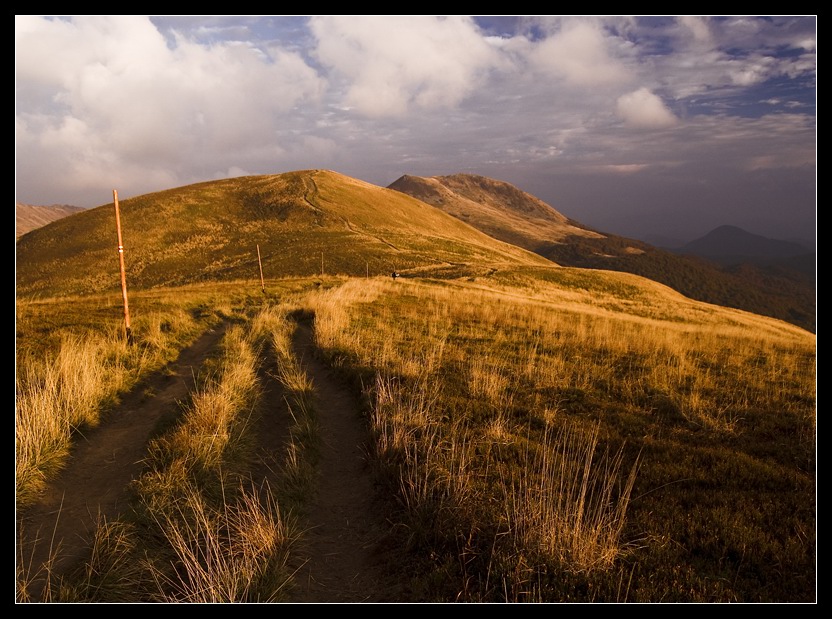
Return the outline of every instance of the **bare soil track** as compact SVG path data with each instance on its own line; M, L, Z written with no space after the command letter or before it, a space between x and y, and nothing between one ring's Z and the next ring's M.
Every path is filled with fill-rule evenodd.
M403 601L407 589L389 571L391 548L386 548L385 541L389 526L382 518L366 457L367 430L355 393L317 357L312 332L308 322L300 321L293 339L294 352L313 383L315 392L315 410L321 436L318 487L307 510L307 529L299 554L306 559L296 572L297 587L289 601L303 603L378 603Z
M201 365L223 335L225 326L207 330L192 346L183 350L177 360L123 397L119 406L99 426L76 437L68 464L37 501L17 516L17 560L29 576L27 584L32 601L50 599L43 592L48 580L45 566L49 565L53 577L62 574L84 555L99 518L114 519L127 509L129 483L140 473L148 439L164 415L179 412L180 403L192 388Z
M395 549L385 543L389 529L378 508L377 494L367 462L365 445L368 435L356 394L316 355L311 320L300 319L293 338L294 352L313 383L315 392L315 411L321 439L317 487L305 509L304 535L292 558L295 578L287 603L369 603L406 601L407 587L388 570ZM28 594L31 601L49 601L49 577L54 581L89 553L90 537L101 517L112 520L128 510L130 482L140 474L148 440L164 415L178 413L203 363L225 332L224 327L207 331L170 366L129 393L100 426L77 438L70 460L58 478L51 483L38 502L17 514L17 562L28 573ZM279 384L269 373L267 363L260 374L263 390L263 407L258 430L258 464L252 474L263 489L276 482L288 432L288 419Z

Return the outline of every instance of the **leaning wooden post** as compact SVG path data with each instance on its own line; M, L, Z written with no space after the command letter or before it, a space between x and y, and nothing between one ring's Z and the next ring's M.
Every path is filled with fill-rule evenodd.
M130 323L124 259L124 250L122 238L118 197L117 190L113 190L115 212L118 243L118 251L120 266L121 285L122 291L126 338L129 345L133 345L133 338Z
M259 244L257 244L257 251L259 270L260 274L261 288L263 293L265 293L265 287L264 282L262 265Z

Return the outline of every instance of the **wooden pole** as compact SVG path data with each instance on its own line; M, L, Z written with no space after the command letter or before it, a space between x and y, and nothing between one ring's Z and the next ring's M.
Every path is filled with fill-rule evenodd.
M261 288L263 293L265 293L265 287L264 282L262 265L259 244L257 244L257 250L258 262L260 274Z
M126 338L128 344L133 345L133 338L130 323L128 300L124 259L124 250L122 238L118 197L117 190L113 189L113 193L117 233L118 243L118 251L120 267L121 285L122 291Z

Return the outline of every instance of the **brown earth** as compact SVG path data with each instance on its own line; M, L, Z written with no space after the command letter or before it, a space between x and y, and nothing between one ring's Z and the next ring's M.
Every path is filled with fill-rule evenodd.
M390 527L383 519L366 457L367 432L355 394L316 356L312 332L308 324L300 322L294 336L294 351L315 387L315 410L321 436L318 488L308 509L307 531L299 554L307 559L296 573L297 588L290 600L294 602L373 603L402 601L406 594L404 587L389 571L391 549L385 547L385 536Z
M316 414L321 438L318 486L306 510L305 536L296 549L294 563L296 586L288 594L290 603L347 603L403 601L407 591L388 570L391 549L384 550L385 533L389 530L376 503L376 493L365 455L366 429L356 396L315 354L311 324L300 322L294 337L294 349L314 385ZM224 328L208 331L164 372L158 374L124 397L120 405L100 426L78 437L68 464L36 503L17 514L16 562L28 574L27 593L18 600L53 601L47 586L50 577L53 584L89 552L90 537L101 517L112 520L128 509L130 482L140 474L146 446L158 422L166 415L177 414L202 364L223 335ZM261 373L264 407L258 433L260 464L254 472L265 488L274 481L288 433L288 419L279 386L265 368Z

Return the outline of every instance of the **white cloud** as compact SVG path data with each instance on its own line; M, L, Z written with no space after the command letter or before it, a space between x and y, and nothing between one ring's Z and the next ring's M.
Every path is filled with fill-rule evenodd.
M731 60L724 63L726 67L732 83L741 86L751 86L762 82L777 74L780 69L780 63L770 56L758 55L751 55L749 58L741 60Z
M641 88L633 92L620 96L617 101L616 108L617 115L629 126L650 129L663 128L675 125L679 121L676 117L665 105L659 97L646 88Z
M147 169L142 185L154 177L175 181L192 176L191 168L210 170L229 165L228 158L256 149L280 147L273 140L284 124L283 118L298 102L318 99L323 89L323 79L296 54L274 46L265 52L247 43L198 44L183 34L175 34L171 45L146 16L83 16L69 20L29 17L16 19L16 92L19 118L25 127L23 147L34 156L63 161L61 175L80 183L93 171L104 178L124 177L127 170Z
M415 108L432 109L455 106L475 89L489 69L501 62L498 52L479 32L471 19L463 17L397 16L330 16L313 18L309 26L317 39L316 56L325 65L347 80L345 103L366 116L375 117L402 115Z
M687 31L692 38L694 45L702 49L709 49L713 46L714 42L710 29L707 22L704 18L695 16L680 16L678 21Z
M722 19L682 16L663 26L661 33L664 43L673 51L642 57L646 67L652 71L650 75L642 74L641 79L652 77L659 80L663 91L672 93L677 99L704 94L709 97L741 93L744 88L760 84L777 77L796 78L814 74L816 70L816 58L812 52L811 21L803 19L784 18L764 19L756 17L735 17ZM643 27L636 34L649 37L653 34L649 27ZM786 49L792 50L787 55L781 52Z
M625 64L611 53L607 38L599 24L593 22L571 21L564 24L561 30L538 43L534 44L528 56L532 66L549 74L563 79L569 84L583 86L615 85L626 82L632 78L631 72Z
M812 37L810 38L806 38L796 42L795 45L807 51L812 52L816 51L817 46L816 43L816 38Z

